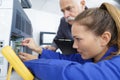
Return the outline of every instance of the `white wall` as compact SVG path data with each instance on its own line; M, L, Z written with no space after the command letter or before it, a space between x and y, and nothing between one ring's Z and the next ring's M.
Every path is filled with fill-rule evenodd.
M60 20L60 16L56 15L57 14L47 13L42 11L31 9L25 9L25 13L26 12L28 16L31 21L33 29L33 37L38 44L39 44L39 37L40 31L54 32L58 32L57 31L59 24Z
M86 4L88 8L94 7L98 7L104 2L110 3L120 8L120 4L119 4L114 0L86 0Z

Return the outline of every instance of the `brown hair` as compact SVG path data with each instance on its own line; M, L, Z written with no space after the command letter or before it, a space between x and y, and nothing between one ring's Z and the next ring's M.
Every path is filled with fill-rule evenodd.
M101 36L105 31L109 31L111 34L111 39L109 43L108 42L108 47L112 46L113 45L117 45L118 47L118 41L117 43L118 39L117 41L118 37L118 33L115 22L111 16L106 10L98 8L92 8L84 11L76 17L75 22L76 22L81 25L85 25L86 26L88 30L90 30L98 36Z

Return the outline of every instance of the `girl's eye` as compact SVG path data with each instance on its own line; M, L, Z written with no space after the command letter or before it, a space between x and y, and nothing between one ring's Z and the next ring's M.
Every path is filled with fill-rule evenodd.
M79 42L81 39L79 38L74 38Z

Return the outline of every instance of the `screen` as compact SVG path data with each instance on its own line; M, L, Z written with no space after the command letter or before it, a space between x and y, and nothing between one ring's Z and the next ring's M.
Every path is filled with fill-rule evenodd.
M40 32L40 45L51 45L56 34L57 33L51 32Z
M53 40L55 36L55 34L44 34L43 37L43 43L52 43Z

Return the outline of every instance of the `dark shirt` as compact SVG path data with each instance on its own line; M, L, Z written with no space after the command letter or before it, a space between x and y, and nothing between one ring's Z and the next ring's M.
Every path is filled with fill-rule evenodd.
M55 38L56 39L62 38L63 39L69 39L73 40L71 33L71 25L65 21L65 18L62 18L59 26L57 34Z
M69 40L73 41L73 38L71 32L71 28L72 26L68 23L66 22L64 17L62 17L60 23L57 33L54 39L71 39ZM56 47L57 48L59 47L54 43L56 42L53 42L52 46ZM72 53L74 52L69 52ZM68 54L67 52L66 54ZM70 47L71 47L71 46L70 45ZM64 52L64 54L65 54L65 53Z

